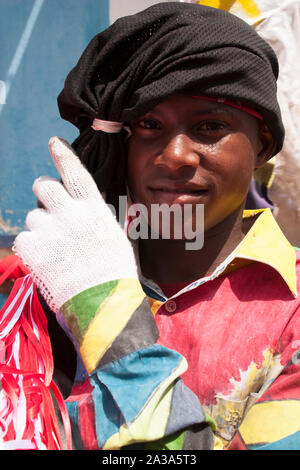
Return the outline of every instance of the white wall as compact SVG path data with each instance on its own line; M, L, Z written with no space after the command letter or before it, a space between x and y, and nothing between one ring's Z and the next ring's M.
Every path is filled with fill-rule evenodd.
M110 0L109 2L110 6L110 10L109 14L110 18L110 24L120 17L129 15L134 14L147 8L155 4L163 2L170 1L171 0Z

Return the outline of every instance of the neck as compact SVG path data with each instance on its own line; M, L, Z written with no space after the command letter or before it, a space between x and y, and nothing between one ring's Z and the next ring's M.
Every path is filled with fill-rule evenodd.
M199 250L186 250L186 242L183 240L166 240L162 239L156 240L140 240L139 250L141 269L144 276L157 282L165 284L172 283L191 282L212 273L217 266L225 260L228 255L232 252L244 237L243 223L242 218L243 207L241 207L216 226L204 232L204 246Z

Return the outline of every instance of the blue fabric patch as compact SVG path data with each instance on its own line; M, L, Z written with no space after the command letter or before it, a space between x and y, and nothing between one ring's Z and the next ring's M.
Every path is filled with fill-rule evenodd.
M69 415L71 421L75 423L78 423L78 402L76 401L65 402Z
M149 287L141 283L142 288L144 292L147 296L152 298L153 299L158 300L164 302L166 301L166 298L163 297Z
M82 360L81 356L77 353L77 363L75 379L74 380L75 384L79 383L83 383L88 377L88 373L86 369Z
M108 364L97 370L91 375L90 380L95 389L92 392L95 405L95 413L98 442L99 447L102 448L104 444L113 434L117 433L120 426L125 422L130 423L135 418L145 405L151 395L167 377L169 377L181 362L182 356L176 352L159 345L154 345L147 348L141 349Z
M99 448L102 448L109 437L118 432L119 429L125 421L120 409L113 399L112 395L105 385L101 383L96 376L90 378L90 381L94 388L92 394L95 405L95 420L97 440Z
M72 423L72 437L73 445L74 445L76 449L82 449L83 447L80 435L80 432L78 424L78 402L76 401L74 402L65 402L69 415L71 423Z
M277 441L270 443L262 445L247 446L249 450L300 450L300 431L297 432Z

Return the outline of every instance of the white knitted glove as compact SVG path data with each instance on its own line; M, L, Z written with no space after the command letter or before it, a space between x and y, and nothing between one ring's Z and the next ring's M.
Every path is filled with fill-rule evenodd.
M28 231L21 232L15 239L14 250L30 269L34 280L51 309L56 313L65 302L86 289L108 281L124 278L138 278L134 255L129 241L109 208L103 199L92 177L83 166L71 147L60 138L54 137L49 140L49 149L56 167L63 181L63 186L58 180L48 177L40 177L33 183L33 191L46 209L36 209L28 213L26 220Z

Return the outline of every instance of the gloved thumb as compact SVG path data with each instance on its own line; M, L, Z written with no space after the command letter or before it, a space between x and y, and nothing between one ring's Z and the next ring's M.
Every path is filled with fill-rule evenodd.
M52 137L49 141L49 150L55 165L60 175L65 188L74 199L80 199L85 198L93 199L101 197L99 190L91 175L81 162L73 149L68 142L61 138L57 137Z

